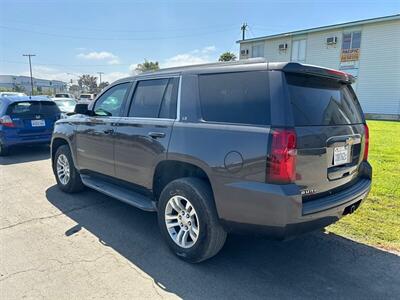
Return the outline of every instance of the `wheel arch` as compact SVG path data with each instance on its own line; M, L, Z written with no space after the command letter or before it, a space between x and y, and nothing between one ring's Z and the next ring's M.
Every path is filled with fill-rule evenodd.
M210 178L207 173L202 166L189 162L178 160L163 160L158 163L155 169L153 176L152 188L155 199L157 200L163 189L168 183L179 178L190 177L200 178L209 184L212 191L212 186Z
M75 156L70 141L64 137L60 136L56 136L52 138L51 147L51 157L52 165L54 162L54 157L58 148L63 145L68 145L70 149L72 158L75 166L76 166L75 160Z

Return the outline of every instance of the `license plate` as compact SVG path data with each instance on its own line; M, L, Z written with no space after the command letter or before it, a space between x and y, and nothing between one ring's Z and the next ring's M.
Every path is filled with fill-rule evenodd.
M39 119L41 120L31 120L31 126L34 127L40 127L45 126L45 120Z
M349 146L342 146L338 147L335 147L334 150L334 165L340 165L348 163L349 153Z

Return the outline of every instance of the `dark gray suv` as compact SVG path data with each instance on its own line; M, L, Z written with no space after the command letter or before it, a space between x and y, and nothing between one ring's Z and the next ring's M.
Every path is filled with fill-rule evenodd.
M119 80L108 87L88 106L78 103L75 115L57 122L53 133L51 154L53 168L58 185L65 192L77 192L86 186L144 210L157 212L161 233L174 253L190 262L200 262L215 255L223 246L228 232L255 232L282 239L327 226L358 208L370 191L372 171L368 161L368 129L352 86L353 79L350 75L334 70L295 63L270 63L260 60L167 69Z

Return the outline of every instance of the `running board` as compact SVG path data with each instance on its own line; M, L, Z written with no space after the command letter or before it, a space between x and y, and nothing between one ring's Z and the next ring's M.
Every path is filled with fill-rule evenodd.
M136 207L145 211L156 211L156 203L149 198L141 194L121 186L114 184L108 182L101 179L92 177L88 175L81 175L82 183L86 186L109 196L117 199L128 204Z

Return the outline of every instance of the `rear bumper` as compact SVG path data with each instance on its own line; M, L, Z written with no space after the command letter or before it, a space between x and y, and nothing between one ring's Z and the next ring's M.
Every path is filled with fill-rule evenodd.
M14 136L16 137L5 136L0 134L0 140L1 144L7 147L11 146L27 144L48 143L50 143L51 139L51 133L49 134L42 134L26 136Z
M222 206L217 200L217 207L221 222L228 231L263 234L278 239L284 239L322 228L335 222L345 215L354 211L366 198L371 188L371 167L366 162L369 175L363 176L352 186L335 194L320 198L307 202L303 203L299 188L296 184L282 185L273 185L269 184L241 182L229 185L231 198L229 200L231 207Z

